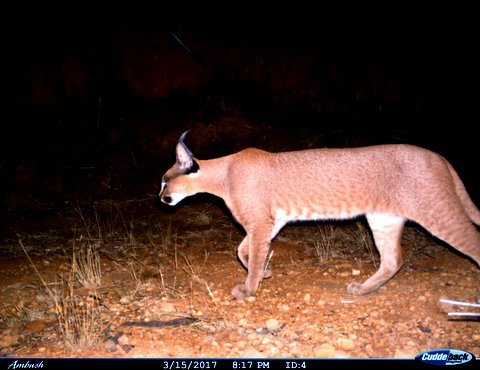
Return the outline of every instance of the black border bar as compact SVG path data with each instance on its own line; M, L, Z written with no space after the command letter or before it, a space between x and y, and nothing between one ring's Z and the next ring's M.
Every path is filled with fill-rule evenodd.
M440 368L440 366L431 365L412 359L288 359L255 359L233 358L229 359L217 358L148 358L144 359L90 358L0 358L0 370L46 369L51 370L65 370L84 369L93 370L100 369L107 370L112 368L117 370L128 369L185 370L274 370L279 369L292 370L349 368L360 369L382 370L409 369L431 369ZM476 360L466 364L448 367L454 369L480 369L480 361Z

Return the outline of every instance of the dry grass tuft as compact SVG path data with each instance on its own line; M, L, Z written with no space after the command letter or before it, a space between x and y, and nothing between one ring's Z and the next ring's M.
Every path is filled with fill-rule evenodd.
M320 262L322 262L331 258L339 257L343 256L341 249L339 249L335 242L335 234L336 232L335 227L329 224L316 224L318 232L316 240L313 243L316 255Z
M19 236L19 243L35 272L40 279L53 304L53 308L58 324L59 334L67 349L72 350L84 349L93 347L99 342L100 336L109 324L103 326L100 309L100 300L95 289L91 286L99 287L101 283L101 275L99 257L92 245L87 243L84 248L76 248L73 252L71 269L66 279L62 274L57 289L51 289L32 261ZM79 284L89 288L81 294L75 286Z
M102 276L100 262L100 257L97 251L97 247L91 242L83 242L81 241L79 246L74 242L72 256L71 267L75 280L79 282L84 288L94 290L100 287L102 283Z
M71 350L91 348L95 346L99 341L101 335L105 328L102 324L100 308L100 301L94 291L86 295L78 295L75 291L72 272L66 280L62 278L60 285L60 292L53 297L55 304L55 311L59 327L59 333L66 347Z
M3 304L3 306L0 312L0 325L5 328L10 328L18 326L21 326L27 322L34 320L42 320L47 317L46 313L40 309L28 307L24 301L20 301L12 305Z

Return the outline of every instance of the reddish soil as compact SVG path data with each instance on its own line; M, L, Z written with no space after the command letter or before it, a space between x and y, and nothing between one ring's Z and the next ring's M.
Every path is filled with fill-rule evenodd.
M244 234L223 208L209 198L189 201L172 210L156 207L153 196L147 198L98 202L93 205L66 206L62 211L39 210L34 214L3 213L1 220L6 237L1 240L0 292L2 300L0 323L0 356L25 357L292 357L411 358L425 350L445 347L466 350L480 357L479 321L451 320L438 302L441 297L472 302L477 293L480 271L471 261L431 238L412 224L407 226L403 238L405 265L395 278L375 292L362 297L346 294L346 285L353 280L365 280L378 267L378 255L368 242L370 237L362 220L338 223L306 223L286 226L273 243L271 262L273 277L264 281L256 297L240 301L231 298L230 290L247 276L236 257L235 250ZM76 281L70 296L82 303L78 307L94 307L84 320L91 328L84 329L89 340L69 346L59 331L58 313L45 286L54 294L67 294L61 287L61 277L67 281L71 268L72 246L90 242L99 248L102 284L94 290L83 287ZM38 271L38 275L20 245L19 237Z

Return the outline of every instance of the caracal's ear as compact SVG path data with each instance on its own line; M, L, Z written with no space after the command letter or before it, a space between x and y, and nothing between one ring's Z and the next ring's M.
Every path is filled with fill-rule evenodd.
M193 155L189 148L185 145L184 140L188 131L185 131L180 137L176 147L176 163L180 170L184 171L188 173L196 172L199 168L198 163L194 160Z

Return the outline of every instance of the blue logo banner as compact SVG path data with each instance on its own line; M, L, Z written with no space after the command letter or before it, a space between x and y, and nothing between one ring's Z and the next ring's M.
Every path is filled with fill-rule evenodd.
M462 350L452 349L435 349L433 350L425 351L416 356L416 360L426 363L434 365L458 365L466 363L475 360L475 356L468 352Z

